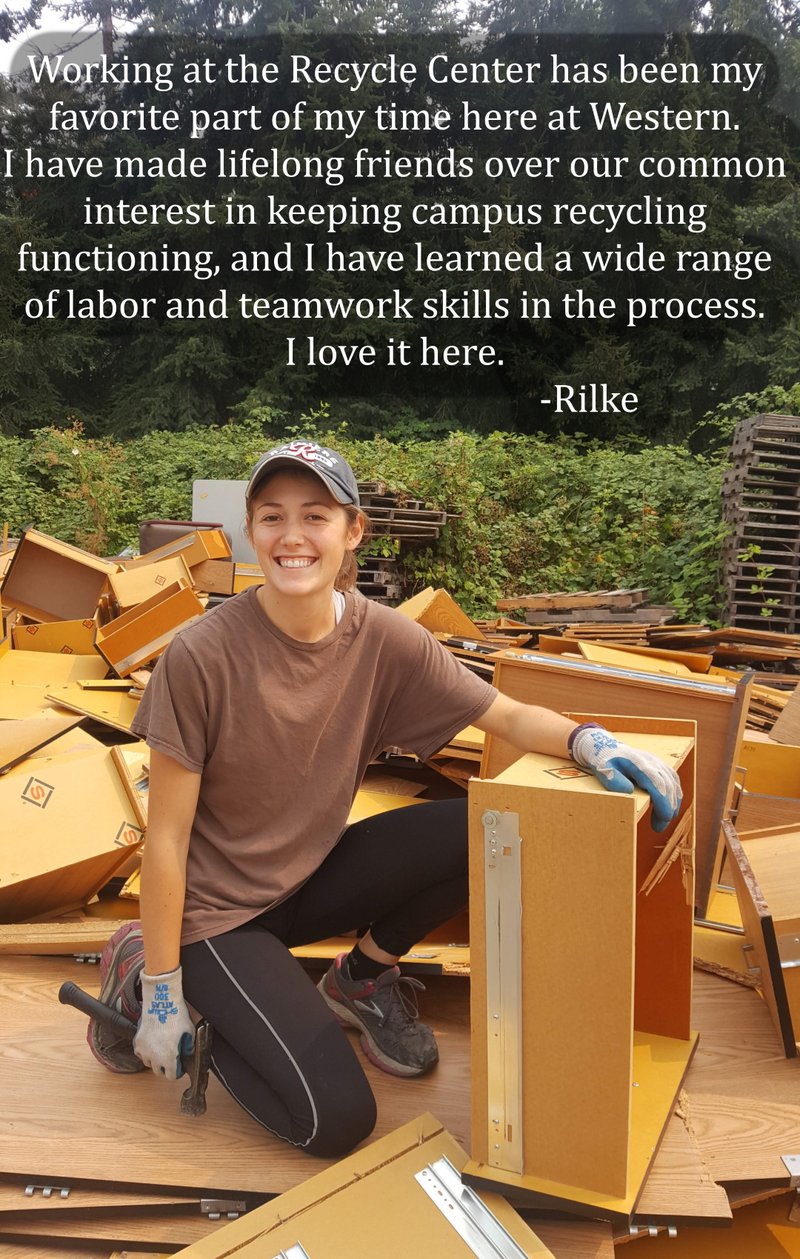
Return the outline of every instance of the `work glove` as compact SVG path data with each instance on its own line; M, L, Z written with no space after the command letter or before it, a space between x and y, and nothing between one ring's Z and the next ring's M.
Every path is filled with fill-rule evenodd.
M180 1055L190 1053L194 1044L195 1029L182 993L182 969L179 965L175 970L154 976L142 972L140 976L142 991L142 1013L133 1044L135 1053L147 1067L171 1080L178 1078L184 1073Z
M569 737L569 749L572 757L578 765L593 772L607 790L631 794L635 785L647 791L652 801L652 827L657 832L663 831L677 814L681 804L682 792L677 773L665 762L651 753L621 743L607 730L595 723L587 723L577 727Z

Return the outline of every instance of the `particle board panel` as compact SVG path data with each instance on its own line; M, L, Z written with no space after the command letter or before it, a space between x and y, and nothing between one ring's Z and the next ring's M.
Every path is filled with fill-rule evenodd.
M695 972L693 1020L700 1033L700 1045L687 1075L688 1122L714 1179L719 1183L763 1181L788 1188L789 1174L780 1156L800 1150L800 1058L785 1059L765 1001L757 992L714 976Z
M180 554L158 561L123 570L109 578L109 585L121 612L127 611L156 595L175 582L185 585L191 585L193 580L184 558Z
M58 1243L48 1244L47 1240L32 1239L23 1239L18 1242L0 1241L0 1259L65 1259L65 1249ZM107 1245L83 1243L71 1243L66 1254L69 1259L109 1259L109 1249ZM137 1252L136 1259L147 1259L143 1253Z
M130 919L105 919L82 917L63 921L53 921L0 924L0 955L40 956L99 954L112 934Z
M695 885L695 906L704 917L712 889L716 885L722 856L721 823L732 797L738 753L744 730L751 684L749 674L737 686L721 687L708 683L704 678L685 680L565 660L509 651L496 656L494 683L498 690L522 702L550 707L558 711L582 710L596 713L693 720L697 723L697 775ZM518 758L518 751L501 739L487 735L480 777L492 778Z
M98 654L78 655L69 655L21 650L15 649L4 654L0 660L0 682L23 686L35 687L41 690L85 679L103 679L108 672L108 666Z
M408 618L416 621L431 632L445 633L451 636L465 636L470 640L485 641L486 636L461 609L446 590L429 587L399 604L396 610Z
M363 1148L301 1185L228 1225L222 1233L181 1252L185 1259L257 1259L290 1253L296 1246L309 1256L346 1255L348 1259L404 1259L409 1254L436 1255L438 1259L464 1259L477 1253L471 1239L461 1237L456 1206L445 1212L416 1178L443 1157L459 1172L467 1158L462 1148L432 1115L425 1113L367 1148ZM533 1259L554 1259L551 1252L513 1209L497 1194L483 1195L484 1204L521 1251ZM482 1238L486 1252L498 1250Z

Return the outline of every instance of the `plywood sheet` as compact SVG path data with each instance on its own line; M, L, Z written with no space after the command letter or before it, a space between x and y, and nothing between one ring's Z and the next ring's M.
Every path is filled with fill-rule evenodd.
M700 1032L700 1044L686 1079L688 1122L715 1181L760 1181L787 1184L789 1176L780 1156L800 1150L800 1058L785 1059L765 1002L759 993L717 977L695 972L693 1019Z
M299 1184L328 1163L296 1151L270 1135L235 1104L214 1078L210 1079L207 1115L197 1120L179 1114L180 1081L173 1086L148 1072L129 1076L109 1074L94 1060L85 1043L86 1021L76 1010L58 1004L57 991L67 977L97 995L97 973L61 959L4 957L0 962L0 985L4 994L4 1015L0 1029L0 1086L4 1100L0 1113L0 1173L21 1173L58 1179L76 1176L76 1150L80 1150L80 1179L193 1190L210 1189L235 1192L278 1193ZM440 1066L427 1077L401 1082L364 1063L378 1102L376 1139L427 1109L434 1109L461 1145L469 1139L468 1094L469 1064L467 991L462 982L433 978L421 1003L423 1015L436 1030L440 1051Z

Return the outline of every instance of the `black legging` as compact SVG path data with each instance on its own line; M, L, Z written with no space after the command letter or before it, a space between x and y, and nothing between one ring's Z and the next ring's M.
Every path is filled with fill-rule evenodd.
M350 826L325 862L292 898L233 931L181 948L184 996L214 1026L212 1069L229 1093L263 1126L294 1145L322 1157L341 1157L367 1136L375 1125L376 1107L372 1091L346 1035L289 947L313 942L369 925L376 944L385 951L399 956L465 906L467 899L467 826L466 799L429 802L380 814Z

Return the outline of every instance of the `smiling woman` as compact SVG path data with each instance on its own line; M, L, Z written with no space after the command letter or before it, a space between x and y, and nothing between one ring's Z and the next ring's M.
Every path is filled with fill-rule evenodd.
M425 760L469 724L500 735L519 748L569 757L568 743L582 728L553 711L515 703L468 670L417 623L355 592L353 556L365 530L356 477L342 456L311 441L294 441L266 452L251 472L246 495L248 529L265 581L226 601L174 638L154 671L132 728L151 746L148 834L142 872L141 930L125 925L101 959L101 998L139 1022L133 1053L92 1023L89 1040L96 1057L113 1071L153 1070L173 1080L180 1071L179 1051L193 1039L189 1002L214 1028L211 1068L229 1092L263 1128L306 1151L327 1157L341 1156L369 1134L375 1121L375 1098L342 1027L356 1028L366 1057L391 1075L416 1076L434 1068L439 1055L433 1031L417 1017L416 980L403 976L396 962L421 939L464 907L467 899L466 798L430 801L347 825L349 812L369 762L390 747L400 747ZM574 740L583 765L599 767L619 791L648 783L665 826L677 810L677 780L662 762L646 764L595 727ZM339 955L316 989L289 949L361 929L352 951Z

